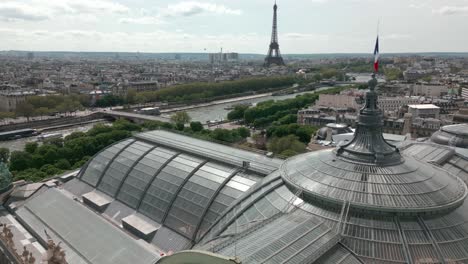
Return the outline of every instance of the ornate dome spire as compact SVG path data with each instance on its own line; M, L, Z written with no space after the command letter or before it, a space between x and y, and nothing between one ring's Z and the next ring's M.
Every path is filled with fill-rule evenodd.
M378 109L377 102L378 97L375 89L377 82L374 74L368 83L370 91L366 95L366 99L365 106L360 110L358 124L353 138L350 142L338 147L336 151L336 156L352 161L368 164L373 164L381 166L394 165L402 162L403 160L397 148L385 141L382 134L383 120L383 115L382 110Z

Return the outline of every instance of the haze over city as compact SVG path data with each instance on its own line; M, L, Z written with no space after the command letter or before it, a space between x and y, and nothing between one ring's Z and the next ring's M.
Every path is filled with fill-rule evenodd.
M271 31L272 0L171 1L115 0L7 0L0 2L0 50L62 51L177 52L216 52L222 47L227 51L265 54L270 37ZM286 54L321 53L366 53L371 50L377 29L377 22L380 18L381 51L386 52L465 52L468 36L464 33L467 27L468 1L462 0L410 0L387 1L383 0L298 0L292 1L278 0L279 37L282 52Z

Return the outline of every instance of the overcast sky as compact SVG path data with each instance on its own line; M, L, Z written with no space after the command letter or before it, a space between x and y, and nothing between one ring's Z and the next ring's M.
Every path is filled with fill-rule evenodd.
M0 50L93 51L164 52L214 52L223 47L225 51L248 53L266 53L270 39L273 0L203 0L195 1L173 0L0 0ZM468 51L468 0L278 0L279 40L282 53L335 53L372 52L377 30L377 22L380 17L381 53L391 52Z

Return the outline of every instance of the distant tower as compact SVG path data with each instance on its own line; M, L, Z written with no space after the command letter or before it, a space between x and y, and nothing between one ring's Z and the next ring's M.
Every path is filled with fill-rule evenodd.
M277 6L275 1L275 4L273 8L274 9L273 22L272 31L271 42L269 48L269 50L267 56L265 60L264 66L269 66L272 64L281 65L279 66L285 65L280 53L278 41L277 22Z

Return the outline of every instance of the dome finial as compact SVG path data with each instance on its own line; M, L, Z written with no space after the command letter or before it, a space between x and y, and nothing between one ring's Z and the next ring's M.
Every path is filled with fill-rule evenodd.
M383 135L383 113L378 107L378 96L375 90L377 84L377 80L374 73L372 79L368 82L369 90L366 94L365 105L360 111L359 114L357 127L352 141L344 145L339 146L336 152L337 156L358 162L369 164L386 165L390 165L402 162L402 158L397 148L384 140Z
M371 91L374 91L378 83L378 81L377 81L375 73L373 73L371 77L372 77L372 79L368 81L368 86Z

